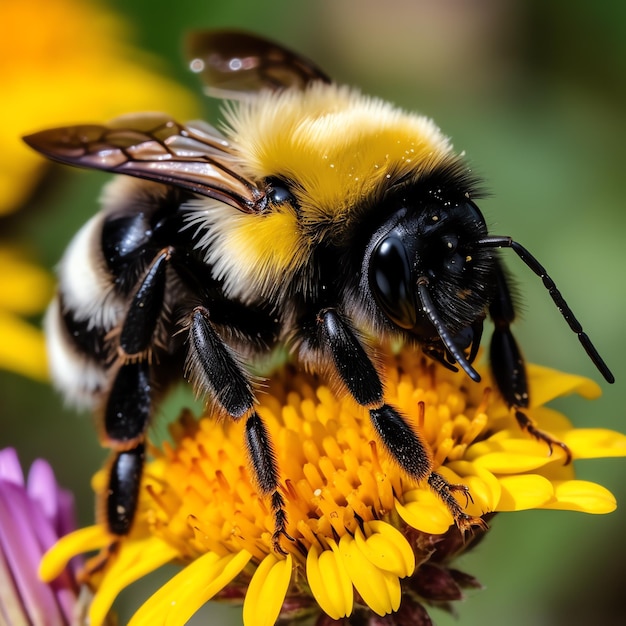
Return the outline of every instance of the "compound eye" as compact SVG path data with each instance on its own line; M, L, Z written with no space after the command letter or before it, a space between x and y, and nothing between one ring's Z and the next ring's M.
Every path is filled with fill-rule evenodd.
M370 257L369 274L370 287L377 303L386 315L397 325L402 328L411 329L415 327L416 321L416 310L414 300L414 291L411 282L411 262L405 246L402 240L399 236L392 234L379 241Z
M287 203L295 205L296 201L286 182L276 177L273 177L266 180L269 187L268 196L269 200L275 204L280 204Z

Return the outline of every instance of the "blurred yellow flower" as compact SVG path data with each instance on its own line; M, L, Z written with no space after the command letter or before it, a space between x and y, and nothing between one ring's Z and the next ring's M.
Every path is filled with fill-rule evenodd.
M0 11L3 33L0 43L0 87L3 95L0 101L0 147L0 217L18 208L32 193L49 162L23 144L21 135L48 127L88 121L101 122L128 111L165 110L186 120L197 112L193 96L182 87L157 72L154 60L126 43L129 29L123 21L97 3L78 0L22 0L3 3ZM17 250L0 244L0 367L41 380L47 377L44 344L41 331L21 318L40 315L52 295L52 279L43 271L29 264Z
M91 626L101 625L120 590L171 560L185 567L144 603L129 623L133 626L161 623L182 625L210 598L242 602L245 626L272 625L279 618L289 624L317 616L322 624L348 617L361 624L377 614L376 623L429 623L425 605L432 601L447 606L462 595L462 588L479 586L475 579L453 568L452 560L486 532L486 523L465 534L458 529L447 505L427 484L417 484L406 477L378 443L366 411L348 397L337 396L318 379L285 367L274 376L258 408L273 438L288 515L287 531L293 540L283 539L284 556L271 551L274 520L269 502L260 497L251 480L243 443L243 425L205 417L197 421L187 412L171 428L172 442L155 449L144 473L136 522L129 537L113 537L99 524L79 530L62 539L42 561L41 575L51 581L72 556L94 549L103 549L84 575L96 591L90 611ZM386 399L402 411L431 447L435 472L451 483L466 485L470 492L457 491L459 505L478 520L496 512L539 508L608 513L617 506L611 493L599 485L578 479L560 448L550 455L547 446L521 431L511 413L486 382L469 385L465 374L451 372L407 350L384 361ZM541 405L557 396L575 392L591 399L599 394L598 386L585 379L538 367L530 367L531 387L537 401L527 413L541 426L569 446L574 459L626 455L626 436L602 429L575 430L563 415ZM102 492L107 481L101 472L96 479L96 490Z
M25 260L22 255L15 250L0 246L0 327L0 368L16 372L38 380L47 380L47 371L45 349L43 335L39 329L31 325L21 318L40 314L51 298L53 290L53 279L47 272Z
M3 95L0 101L0 146L0 215L16 208L25 200L35 186L46 161L22 144L20 136L51 126L91 121L100 122L130 111L163 110L186 119L195 113L194 98L183 88L155 71L155 62L127 43L129 33L127 25L119 18L94 1L68 0L15 0L3 3L0 12L3 33L0 39L0 86Z

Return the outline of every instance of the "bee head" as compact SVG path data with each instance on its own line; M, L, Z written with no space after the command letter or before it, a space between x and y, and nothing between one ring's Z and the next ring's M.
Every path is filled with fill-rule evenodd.
M438 194L430 194L425 200L405 191L392 200L394 206L387 219L377 230L367 246L363 276L367 276L368 288L379 311L396 329L435 351L452 353L465 350L476 342L475 330L481 327L495 287L496 254L494 250L478 246L477 242L487 234L485 220L476 205L465 196L451 200L445 200Z

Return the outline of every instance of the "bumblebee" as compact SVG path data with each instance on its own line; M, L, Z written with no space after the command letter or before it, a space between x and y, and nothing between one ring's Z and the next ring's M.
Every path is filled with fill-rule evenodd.
M279 45L248 33L200 32L190 39L191 68L201 74L211 96L228 99L221 130L200 121L181 124L163 113L124 116L104 125L82 125L48 130L24 137L29 146L59 162L120 174L103 190L102 209L74 236L59 266L59 291L47 314L46 325L52 376L69 401L92 408L100 418L102 442L113 450L104 514L110 531L120 536L130 532L144 460L146 431L167 388L184 377L227 418L245 421L245 443L260 493L270 500L275 519L274 548L281 552L280 539L287 535L285 505L269 433L255 409L256 384L248 365L278 346L287 346L298 365L332 378L368 413L381 444L411 479L427 480L447 503L461 529L477 522L465 514L452 495L455 488L433 472L427 445L399 411L386 402L375 354L401 340L452 370L462 369L473 382L481 379L473 365L487 315L495 322L489 352L495 384L523 429L570 455L565 445L535 427L525 412L529 402L526 367L510 328L516 311L498 249L510 248L539 278L604 379L614 382L611 373L540 262L511 237L491 235L476 203L481 184L433 121L331 81L315 64Z

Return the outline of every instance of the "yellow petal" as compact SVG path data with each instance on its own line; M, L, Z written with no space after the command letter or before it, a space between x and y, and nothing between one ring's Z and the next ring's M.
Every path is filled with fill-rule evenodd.
M171 604L175 604L189 586L195 584L196 573L202 572L206 574L208 580L209 574L219 571L220 556L213 552L207 552L187 566L154 593L135 613L129 622L129 626L140 626L157 622L161 617L161 623L165 623L165 618Z
M563 442L569 446L575 457L579 459L586 458L597 458L626 456L626 435L611 430L610 429L574 429L566 433L563 438Z
M24 315L33 315L41 312L52 298L54 281L50 275L41 268L22 259L22 254L18 251L10 248L0 247L0 266L2 270L0 277L0 309Z
M352 613L354 594L351 580L338 553L336 543L331 543L332 550L325 550L321 552L316 544L312 545L307 555L306 568L307 579L313 595L320 606L332 619L337 620Z
M497 477L490 471L476 464L465 461L454 461L438 470L451 484L458 483L466 484L469 489L469 503L465 506L467 514L480 516L484 513L494 511L501 498L501 484Z
M555 500L546 504L541 508L568 510L572 510L595 514L604 514L609 513L615 510L617 506L616 500L612 493L602 486L589 481L575 480L561 481L554 484L555 488L554 493Z
M557 452L550 456L547 444L530 438L526 439L516 438L493 437L488 440L474 444L467 449L466 459L478 467L484 468L495 474L517 474L535 470L555 460Z
M547 403L556 398L571 394L576 393L587 399L593 399L601 396L601 390L598 384L591 380L584 377L566 373L532 364L528 368L528 376L531 393L531 403L533 407L540 406Z
M278 618L290 583L293 566L293 560L290 554L283 558L279 558L272 554L268 554L259 565L250 582L244 602L243 611L243 620L244 626L273 626Z
M499 479L501 484L502 492L501 498L496 510L499 511L508 511L523 510L540 507L553 498L554 492L553 486L551 482L543 476L535 474L527 474L529 475L511 476L506 476Z
M43 333L38 329L17 317L4 312L0 312L0 367L41 381L46 381L48 377L47 361Z
M118 553L111 557L111 565L107 567L105 574L89 609L90 625L95 626L104 623L113 603L120 592L135 581L176 558L179 551L155 536L137 541L125 541Z
M185 624L199 608L227 585L240 573L250 560L251 554L242 549L240 552L221 557L212 552L207 552L188 565L150 597L131 618L128 626L143 626L147 624Z
M453 518L448 509L436 495L430 491L425 489L416 489L404 494L404 504L400 503L396 498L395 503L396 509L402 519L408 524L414 528L428 534L444 534L454 522Z
M401 594L400 582L396 575L382 570L377 567L362 553L357 544L350 535L344 535L339 542L339 551L345 567L357 591L365 603L378 615L383 616L397 610L400 606Z
M366 529L372 532L366 539L359 527L356 531L354 539L362 553L376 566L381 569L392 573L401 578L411 575L415 568L415 556L410 545L402 533L389 524L379 520L373 520L365 524Z
M562 413L546 406L540 406L528 411L529 415L535 422L537 426L545 432L551 433L556 436L559 433L567 431L573 428L571 421ZM522 431L516 427L518 437ZM529 435L521 435L526 438Z
M71 532L60 539L44 554L39 566L39 577L45 582L50 582L60 575L71 559L75 556L103 548L111 543L112 539L102 526L94 525Z

